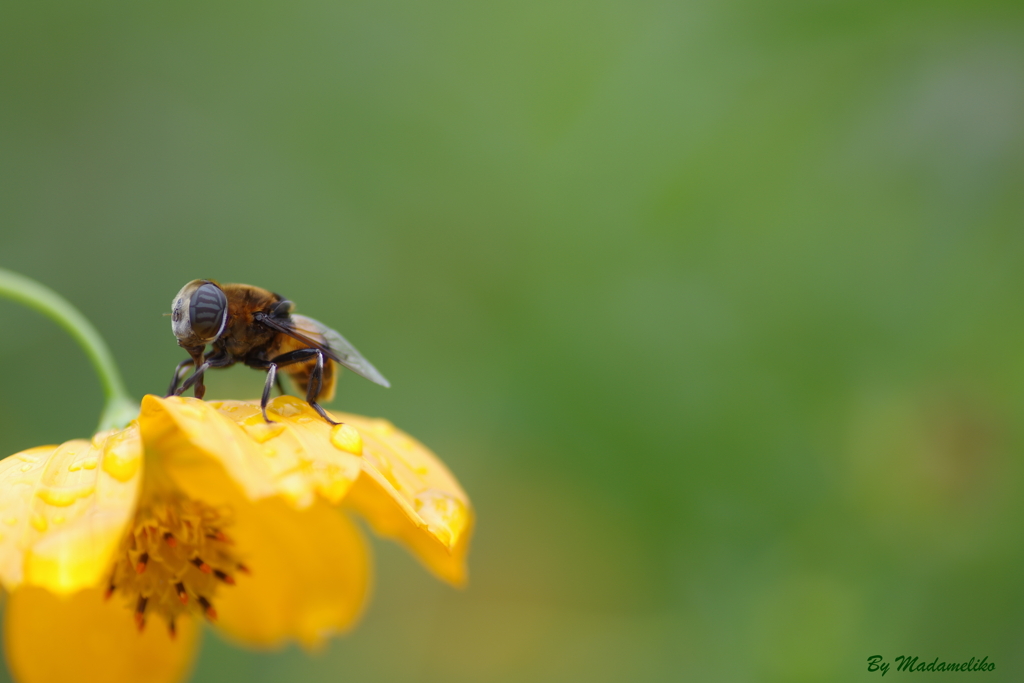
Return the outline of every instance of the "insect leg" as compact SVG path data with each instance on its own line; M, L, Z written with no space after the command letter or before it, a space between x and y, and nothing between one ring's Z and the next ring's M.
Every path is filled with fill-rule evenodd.
M306 400L317 412L322 417L328 422L333 425L341 424L331 419L326 412L316 401L319 395L322 385L324 358L323 353L316 349L317 362L312 372L308 384Z
M269 361L268 365L275 364L280 367L308 360L315 356L316 364L310 375L307 386L307 393L306 400L326 421L333 425L338 423L331 419L326 412L316 401L322 388L323 378L324 354L319 349L305 348L282 354ZM268 395L270 383L265 386L265 395ZM255 367L254 363L249 364Z
M278 367L289 365L309 360L314 354L319 353L314 349L300 349L277 356L270 361L256 360L247 362L252 368L267 369L268 374L261 400L261 408L265 421L269 423L274 422L268 418L266 411L272 385L276 384L283 395L285 393L280 381L280 377L277 373Z
M278 367L276 363L270 362L269 365L266 380L261 399L261 409L264 420L268 423L273 423L274 421L269 419L266 412L272 386L273 386L276 380L279 383L277 376L277 369Z
M185 369L189 366L195 365L192 359L188 359L179 363L176 367L172 381L172 382L166 396L174 395L182 378Z
M204 373L211 368L220 368L232 365L234 362L229 356L224 355L220 356L213 356L209 358L197 368L195 372L187 378L184 382L173 394L179 396L195 384L196 387L195 397L201 399L205 392L205 387L202 382Z
M319 396L322 387L323 363L323 358L321 354L318 354L314 369L311 371L309 381L307 385L307 401L315 401Z
M182 385L174 392L174 395L179 396L189 389L196 383L201 381L203 375L211 366L210 362L206 361L196 369L196 371L186 379ZM197 384L196 398L202 398Z
M269 361L246 361L252 367L266 368L271 363L277 364L280 367L309 360L313 358L318 352L316 349L308 348L303 348L276 356Z

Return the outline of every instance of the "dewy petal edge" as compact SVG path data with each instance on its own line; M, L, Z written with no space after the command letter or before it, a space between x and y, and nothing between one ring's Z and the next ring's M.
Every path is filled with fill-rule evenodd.
M12 596L7 633L27 633L26 605L42 599L36 586L56 595L92 593L109 580L109 589L135 607L135 623L142 629L149 611L157 610L173 627L175 615L157 609L166 603L147 581L161 578L155 548L177 532L137 532L143 509L152 512L153 492L175 491L212 509L233 508L238 514L240 539L260 538L256 545L239 542L239 558L249 554L272 563L281 546L261 555L264 545L295 544L284 554L296 558L330 549L334 554L280 567L234 581L230 570L239 563L233 554L184 544L188 553L212 553L207 571L202 557L193 558L193 579L182 592L212 615L212 602L195 588L204 570L225 582L222 623L232 636L252 645L271 647L292 639L313 647L331 633L347 630L361 612L368 586L367 548L338 505L363 515L375 530L399 541L440 578L458 586L465 582L465 556L474 518L468 498L442 463L427 449L385 421L334 413L345 425L332 428L300 400L285 395L271 402L272 425L263 422L257 402L205 402L194 399L146 396L139 419L125 429L96 435L91 442L79 440L25 451L0 461L0 580ZM8 640L8 653L17 652L25 640ZM274 532L274 526L294 517L293 525ZM110 573L117 556L121 573ZM267 615L284 614L277 625ZM133 566L144 583L134 582ZM33 673L18 680L40 680ZM261 595L273 601L260 607ZM131 544L118 546L124 538L134 539ZM167 574L164 584L178 579ZM157 545L144 546L150 536ZM132 611L121 611L128 622Z

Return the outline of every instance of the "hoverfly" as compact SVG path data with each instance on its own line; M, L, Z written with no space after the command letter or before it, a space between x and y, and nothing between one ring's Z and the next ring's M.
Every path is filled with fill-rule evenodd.
M180 395L192 386L196 397L202 399L205 393L203 374L211 368L223 368L239 363L268 372L260 404L263 416L270 423L266 410L272 385L284 393L277 372L279 368L288 375L298 388L305 391L307 402L328 422L336 424L317 401L333 399L339 364L380 386L389 387L389 381L336 331L313 319L292 313L293 303L280 295L258 287L242 284L221 285L211 280L196 279L186 284L172 302L172 329L180 345L192 356L178 364L167 395ZM196 370L181 383L190 365ZM204 356L207 343L212 346L211 352Z

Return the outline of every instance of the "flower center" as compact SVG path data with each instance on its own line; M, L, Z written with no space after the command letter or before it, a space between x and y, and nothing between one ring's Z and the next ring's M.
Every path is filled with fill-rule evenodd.
M122 544L113 568L106 594L107 600L116 593L124 598L125 606L133 611L135 621L140 631L144 628L148 614L157 613L166 620L170 634L175 636L175 620L183 614L199 612L211 620L217 617L212 601L221 584L235 585L235 570L248 574L248 569L238 561L230 539L223 531L231 522L228 511L177 495L153 498L137 510L133 525Z

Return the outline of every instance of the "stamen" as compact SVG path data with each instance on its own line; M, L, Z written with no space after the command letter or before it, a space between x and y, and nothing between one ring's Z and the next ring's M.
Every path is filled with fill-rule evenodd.
M230 585L235 585L236 583L235 579L231 576L220 570L214 570L214 576L224 582Z
M200 614L211 620L219 618L213 605L222 586L236 586L237 572L248 573L248 569L235 554L230 537L222 531L230 522L230 509L217 508L177 493L163 493L144 500L137 509L133 525L123 541L106 584L104 596L108 600L116 593L123 598L125 608L131 613L137 629L143 630L152 612L163 618L171 638L177 634L177 622L183 615Z
M199 603L203 609L206 616L211 620L217 620L217 614L211 603L203 596L199 596L197 599Z
M248 575L251 575L251 570L245 565L241 563L238 563L237 566L238 570Z
M228 544L234 544L233 540L221 531L216 529L215 529L205 537L209 539L214 540Z
M145 623L145 612L148 600L147 597L140 596L137 603L134 616L135 622L137 627L140 632L144 629Z

